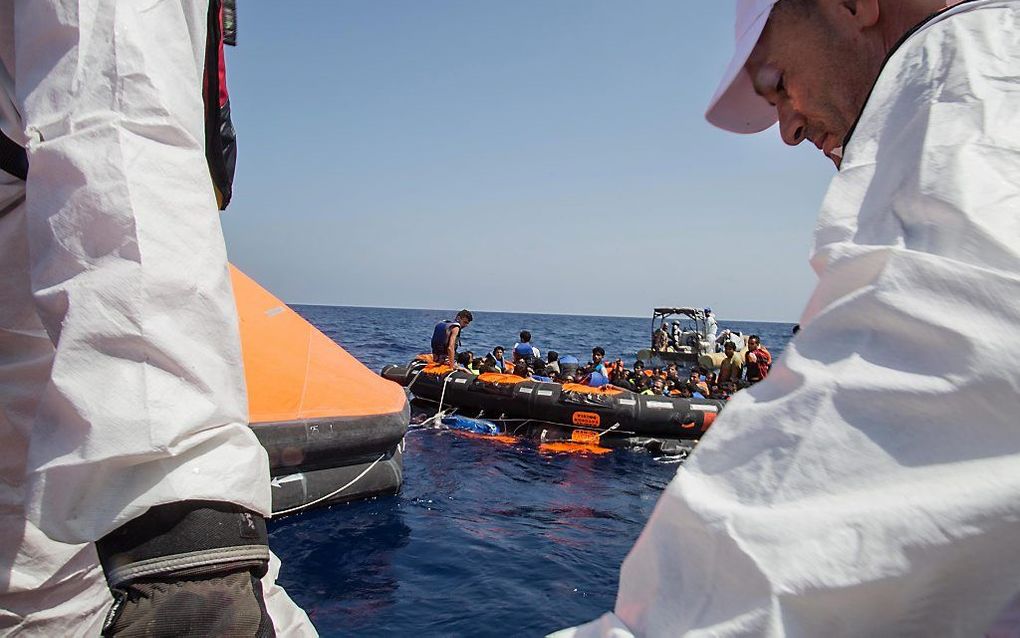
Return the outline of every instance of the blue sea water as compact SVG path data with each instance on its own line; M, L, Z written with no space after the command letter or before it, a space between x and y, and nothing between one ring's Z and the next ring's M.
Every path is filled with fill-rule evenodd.
M400 495L323 508L270 523L270 545L284 562L280 580L324 636L536 636L593 619L614 606L619 567L649 517L660 494L677 470L677 461L641 451L619 451L603 456L540 453L533 443L504 444L441 430L419 429L409 431L404 460L406 481ZM649 319L478 312L462 339L462 348L482 354L498 344L510 349L522 328L532 331L535 346L588 360L592 346L603 345L609 358L633 362L636 352L649 344ZM435 323L453 314L437 311L313 306L295 306L295 310L376 372L387 363L403 363L426 349ZM777 357L789 341L792 324L719 321L721 326L759 335Z

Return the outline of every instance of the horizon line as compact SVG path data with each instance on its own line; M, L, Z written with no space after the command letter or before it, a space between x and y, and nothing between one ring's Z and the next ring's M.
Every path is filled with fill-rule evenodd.
M540 315L570 317L588 317L651 320L651 310L647 316L637 315L608 315L573 313L524 311L506 310L478 309L471 312L532 315ZM346 304L342 305L319 303L291 302L284 302L290 306L309 306L329 308L346 308L392 310L408 310L438 312L456 312L458 309L448 308L419 308L388 306L371 306ZM754 320L750 319L725 319L731 321L745 323L765 323L794 325L799 322L792 321Z

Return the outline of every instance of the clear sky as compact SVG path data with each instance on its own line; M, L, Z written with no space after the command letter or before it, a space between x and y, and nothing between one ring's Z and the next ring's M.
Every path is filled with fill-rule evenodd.
M817 209L834 168L812 145L794 149L782 145L776 128L756 136L737 136L711 128L702 113L731 54L733 3L666 0L325 0L239 3L239 47L228 50L228 81L240 146L234 203L223 218L231 260L288 303L645 316L654 305L709 305L724 319L796 321L815 283L808 261Z

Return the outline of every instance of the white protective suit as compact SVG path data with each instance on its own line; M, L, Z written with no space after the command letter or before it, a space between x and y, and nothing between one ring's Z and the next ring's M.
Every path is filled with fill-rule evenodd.
M812 262L820 280L801 321L802 329L765 381L736 396L668 488L623 566L615 612L563 636L980 636L998 620L998 635L1019 635L1018 614L1003 614L1020 593L1020 370L1014 360L1020 341L1020 1L986 0L960 5L912 35L890 59L877 81L823 204Z
M706 326L707 340L711 347L713 347L717 339L718 328L718 324L716 319L714 313L707 313L706 320Z
M206 44L207 0L130 1L104 0L0 0L0 129L29 151L28 184L3 174L0 181L0 287L0 563L0 633L55 636L96 635L110 598L92 542L156 505L191 499L230 501L268 516L270 505L268 458L247 425L247 407L236 313L226 265L224 243L205 157L202 82ZM279 567L275 559L263 584L273 623L294 635L315 634L306 617L271 581Z

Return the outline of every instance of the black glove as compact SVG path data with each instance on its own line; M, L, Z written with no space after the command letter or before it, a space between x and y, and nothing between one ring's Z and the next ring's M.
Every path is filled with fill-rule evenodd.
M114 598L102 635L123 638L138 636L229 636L267 638L276 636L266 608L260 579L268 567L269 552L264 518L228 503L197 501L188 501L155 507L95 543Z

